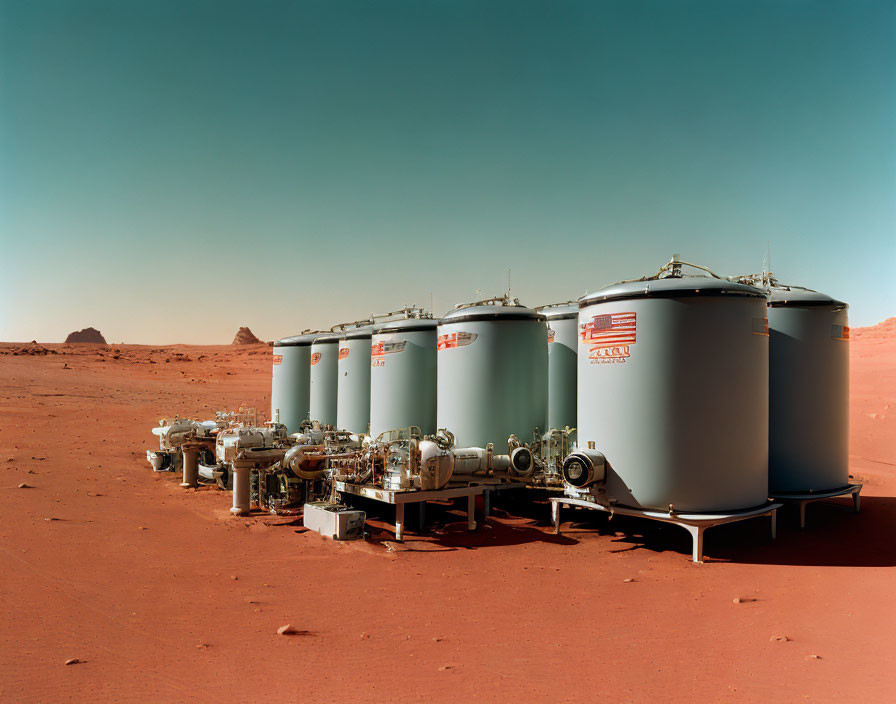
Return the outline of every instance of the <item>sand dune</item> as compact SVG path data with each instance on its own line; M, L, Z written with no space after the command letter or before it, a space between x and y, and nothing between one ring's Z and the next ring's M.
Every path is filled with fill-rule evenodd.
M731 526L707 534L705 565L690 564L688 536L677 528L566 514L573 522L561 537L549 533L547 506L506 506L476 535L465 534L461 512L436 511L437 531L392 550L389 534L375 528L368 543L332 543L282 517L229 518L229 495L210 488L183 491L173 475L151 473L144 456L154 439L149 430L163 413L201 415L237 405L268 407L270 347L0 344L2 508L0 518L0 702L216 702L373 700L378 701L800 701L891 701L894 697L896 550L891 537L896 510L896 318L871 328L852 330L852 472L866 482L861 516L851 515L846 501L810 507L808 531L799 533L793 513L781 517L778 541L769 542L765 520ZM299 635L277 636L283 624L291 624Z

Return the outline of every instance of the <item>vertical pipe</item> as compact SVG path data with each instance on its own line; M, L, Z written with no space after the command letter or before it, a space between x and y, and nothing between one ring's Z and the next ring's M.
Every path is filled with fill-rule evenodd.
M233 505L229 512L235 516L244 515L250 513L250 469L247 467L238 467L234 464L233 471Z
M183 471L181 487L188 488L198 486L198 447L183 447Z

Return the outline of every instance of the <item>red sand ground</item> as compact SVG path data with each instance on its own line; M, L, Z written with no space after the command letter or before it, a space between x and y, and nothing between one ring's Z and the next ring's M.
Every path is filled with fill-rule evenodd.
M0 702L509 701L708 701L896 701L896 540L896 323L893 319L875 328L853 331L852 360L853 473L866 482L861 516L852 515L845 500L809 507L809 530L799 533L794 512L781 516L778 541L769 542L765 519L717 529L706 536L706 565L690 564L688 537L678 528L567 514L578 521L558 537L549 533L546 505L516 517L500 512L478 534L466 535L460 513L443 513L444 530L426 540L411 534L404 547L391 552L381 531L370 542L335 543L303 530L296 521L278 517L229 518L230 495L209 488L183 492L174 474L152 474L143 454L155 439L149 431L163 413L203 415L217 408L268 404L270 347L49 346L59 354L12 356L20 346L0 345L0 381L3 391L0 497ZM303 635L277 636L276 628L289 622Z

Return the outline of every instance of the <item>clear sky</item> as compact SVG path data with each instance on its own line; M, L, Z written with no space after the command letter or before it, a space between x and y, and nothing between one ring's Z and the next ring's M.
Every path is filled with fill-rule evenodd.
M772 269L780 279L820 289L850 302L852 325L870 325L896 313L896 0L760 0L571 2L397 1L0 0L0 340L59 341L71 330L93 325L111 341L227 343L241 324L268 340L414 302L442 313L456 303L503 292L509 267L513 292L528 306L573 298L614 281L652 273L675 252L727 274L759 270L769 241Z

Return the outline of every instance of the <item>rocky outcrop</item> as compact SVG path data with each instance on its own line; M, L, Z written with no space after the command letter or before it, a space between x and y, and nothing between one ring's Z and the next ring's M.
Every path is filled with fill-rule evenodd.
M93 327L89 327L79 331L73 332L68 335L65 341L67 343L84 343L101 344L105 345L106 341L101 333Z
M258 344L261 342L252 332L248 327L240 327L233 340L233 345L239 345Z

